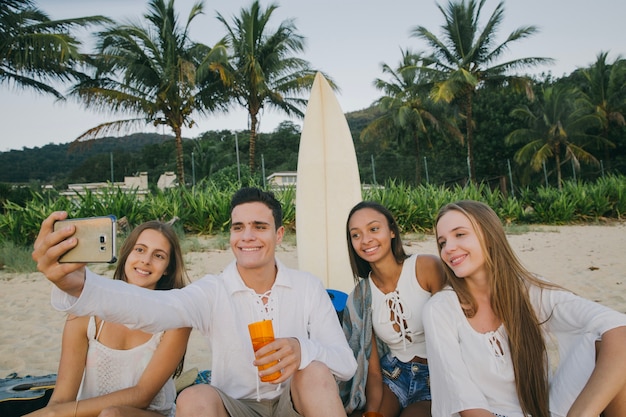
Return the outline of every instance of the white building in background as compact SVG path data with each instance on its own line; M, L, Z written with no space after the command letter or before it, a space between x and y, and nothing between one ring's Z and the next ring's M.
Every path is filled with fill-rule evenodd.
M157 182L157 186L160 190L164 190L164 189L176 187L178 185L177 181L177 177L175 173L170 171L162 174L160 176Z
M129 193L134 193L138 198L142 198L149 193L148 182L148 176L147 172L141 172L135 176L125 176L123 182L105 182L69 184L67 190L59 192L68 198L73 198L79 195L85 195L88 191L95 194L102 193L104 189L114 188L118 188L124 192ZM177 176L172 172L166 172L159 177L157 185L159 189L163 190L167 188L177 187Z
M297 172L293 171L285 171L283 172L277 172L272 174L266 178L268 187L272 188L291 187L296 187L297 183ZM386 188L382 185L374 184L362 184L362 190L371 189L382 189Z
M282 172L278 172L274 173L267 177L267 182L269 187L295 187L297 183L297 172L293 171L286 171Z

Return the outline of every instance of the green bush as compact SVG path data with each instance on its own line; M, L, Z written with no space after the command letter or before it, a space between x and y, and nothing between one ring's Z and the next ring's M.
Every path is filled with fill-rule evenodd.
M401 182L390 181L382 187L362 189L362 199L377 201L389 208L396 217L399 226L403 232L430 233L438 211L445 203L465 199L472 199L482 201L490 205L506 225L525 224L539 224L558 225L576 222L596 222L622 218L626 212L626 176L607 176L592 183L566 182L561 190L550 187L527 188L521 189L516 197L504 195L499 189L492 189L485 184L472 184L447 188L443 186L421 185L414 187ZM125 217L131 228L147 220L156 219L167 221L177 218L176 225L185 233L204 235L227 233L229 226L229 209L231 196L240 186L238 180L219 184L212 181L203 181L194 187L152 192L144 196L112 187L97 194L89 192L72 200L54 193L33 192L31 199L22 204L5 200L0 218L0 243L9 242L20 247L30 247L36 237L43 220L53 211L66 210L71 218L113 214L120 218ZM273 191L283 206L285 227L289 230L294 230L296 213L295 198L295 188L290 187Z
M36 272L37 270L36 265L31 256L32 248L24 246L19 246L12 242L8 241L0 242L0 270L18 273L31 272Z

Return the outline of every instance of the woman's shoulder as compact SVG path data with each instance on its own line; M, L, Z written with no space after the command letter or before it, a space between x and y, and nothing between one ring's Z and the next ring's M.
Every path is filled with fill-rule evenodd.
M94 320L94 316L77 316L72 314L68 314L66 321L66 326L70 326L76 329L87 329L88 325Z
M455 306L459 304L458 298L455 291L451 287L447 286L436 293L429 299L428 304L435 306L446 306L446 307L451 305Z
M432 320L439 321L445 317L445 321L451 322L458 321L463 315L457 295L451 287L447 286L432 296L424 305L423 312L425 322Z
M438 256L427 254L415 255L415 274L422 287L432 293L435 293L441 290L445 281L445 276L442 264Z
M442 272L442 264L440 258L437 256L429 254L417 254L412 256L416 257L415 258L416 270L427 270L439 272Z
M431 262L438 263L441 259L436 255L424 253L416 253L409 256L410 257L414 257L416 260L416 262Z

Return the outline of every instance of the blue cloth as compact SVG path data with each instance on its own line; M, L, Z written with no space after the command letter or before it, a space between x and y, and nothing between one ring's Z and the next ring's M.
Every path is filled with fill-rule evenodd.
M210 386L211 380L211 370L202 370L204 371L199 371L197 376L194 382L194 384L209 384Z
M348 294L338 290L330 289L326 289L330 297L334 307L337 312L342 312L346 305Z

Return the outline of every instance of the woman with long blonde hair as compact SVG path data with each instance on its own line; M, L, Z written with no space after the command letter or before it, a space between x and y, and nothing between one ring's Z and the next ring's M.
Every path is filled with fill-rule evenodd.
M599 416L626 416L626 315L580 297L535 275L524 268L510 246L499 218L489 206L480 202L465 200L443 206L437 217L435 231L441 259L444 263L449 286L433 296L424 309L424 323L431 374L432 416L490 417L497 416L514 417ZM547 340L557 340L560 363L551 366L548 356Z

